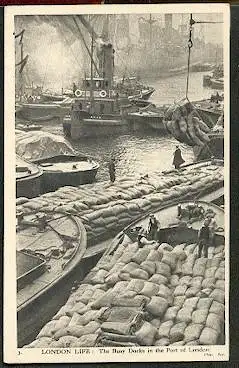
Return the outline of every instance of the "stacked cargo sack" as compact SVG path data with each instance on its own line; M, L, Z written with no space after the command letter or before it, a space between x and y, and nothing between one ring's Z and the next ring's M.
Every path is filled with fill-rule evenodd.
M179 345L212 345L224 343L224 323L225 271L224 244L209 249L210 258L197 258L198 248L196 244L178 244L174 248L168 243L147 245L140 249L137 243L122 242L112 255L105 255L91 271L78 288L69 298L67 302L44 328L40 332L36 339L26 347L51 347L118 346L156 346Z
M107 182L102 182L76 187L67 186L59 189L54 192L45 194L33 199L21 198L17 198L17 211L25 214L23 215L44 213L49 215L59 213L76 215L80 217L83 222L87 232L88 245L95 244L113 237L132 221L157 208L180 198L180 200L194 198L204 187L204 191L222 184L223 180L223 171L221 167L211 165L209 170L207 165L202 163L200 168L181 171L180 175L176 172L165 174L159 173L148 176L136 178L132 176L123 177L116 181L114 185L111 185Z

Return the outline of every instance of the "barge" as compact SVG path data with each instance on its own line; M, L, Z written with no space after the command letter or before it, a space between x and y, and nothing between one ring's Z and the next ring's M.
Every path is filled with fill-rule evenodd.
M23 159L17 155L16 156L16 194L17 198L19 197L23 197L32 198L38 196L41 192L41 182L43 174L43 170L42 170L37 166L34 164Z
M41 193L44 193L56 190L62 186L71 185L77 186L83 184L88 184L94 182L100 165L92 158L82 153L76 152L69 142L64 139L63 137L44 132L33 132L25 133L23 132L16 135L16 152L20 155L38 166L42 173L41 182Z
M17 315L18 347L22 347L26 342L31 340L43 325L48 321L50 316L54 314L56 309L60 302L64 303L69 295L69 289L77 276L83 274L84 265L82 259L86 249L86 232L79 218L72 216L68 216L56 215L51 218L42 217L30 215L24 216L18 212L17 239ZM46 314L46 301L48 301L47 310Z
M116 236L97 264L72 293L67 302L43 328L35 339L24 348L97 347L123 347L144 346L225 345L225 236L224 211L217 206L201 201L190 202L181 200L181 213L177 204L156 208L153 214L161 223L160 240L147 240L147 235L139 241L139 234L145 233L149 223L148 214L133 222ZM213 241L208 247L208 253L199 255L198 232L206 219L214 219L216 223ZM81 310L83 301L87 311ZM193 217L188 215L193 208Z

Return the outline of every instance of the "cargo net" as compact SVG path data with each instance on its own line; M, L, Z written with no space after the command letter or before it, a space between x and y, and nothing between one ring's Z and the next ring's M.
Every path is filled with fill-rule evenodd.
M209 114L205 123L205 118L202 114L202 111L191 103L187 98L186 98L171 106L166 112L164 118L164 123L166 128L168 132L174 136L179 142L188 144L190 146L203 146L210 142L210 134L216 131L223 131L223 115L219 118L216 124L213 121Z
M33 342L25 347L30 348L48 347L53 348L78 347L113 346L153 346L182 345L211 345L224 344L224 315L225 259L223 239L215 247L209 247L207 258L198 257L198 244L180 244L172 246L167 243L151 243L139 248L137 242L133 242L129 237L125 236L123 241L112 255L106 254L91 271L71 295L66 303L53 318L50 322L45 325Z
M216 124L208 113L206 120L201 108L198 108L191 103L188 97L189 88L190 68L191 51L193 47L193 26L196 24L205 23L220 23L222 22L206 21L194 21L192 14L190 14L188 48L187 78L186 83L186 89L185 98L180 101L169 108L165 115L164 121L166 129L170 133L179 141L194 147L197 146L202 147L206 145L209 151L211 151L207 144L211 141L209 135L212 131L217 132L223 132L223 126L224 116L223 111ZM219 94L217 98L220 98Z

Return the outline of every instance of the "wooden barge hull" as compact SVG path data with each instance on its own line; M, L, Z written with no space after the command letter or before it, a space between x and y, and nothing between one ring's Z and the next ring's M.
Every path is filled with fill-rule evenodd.
M74 141L75 140L83 138L87 138L103 136L126 134L128 131L128 123L120 119L111 118L113 119L83 119L77 122L73 122L69 119L64 119L63 125L63 129L64 133L67 137L71 137Z
M42 177L41 184L41 189L42 193L47 193L47 192L56 190L61 187L64 186L72 185L76 186L80 185L93 183L95 180L96 175L98 170L98 166L97 168L85 171L79 171L73 172L75 171L64 173L66 172L53 172L45 171Z
M22 104L21 109L18 110L20 111L16 111L16 118L22 120L24 120L36 122L45 122L57 119L62 119L66 113L70 112L70 106L63 106L55 104L41 104L35 103L37 104Z
M35 165L24 160L17 156L16 162L17 166L21 166L23 171L24 170L29 170L29 172L25 171L22 172L22 176L20 172L19 174L21 175L16 175L16 197L25 197L30 198L37 197L41 192L41 182L43 174L43 171L41 170Z
M142 131L144 132L148 130L149 131L156 131L162 133L166 133L166 132L163 121L163 115L157 114L148 115L144 114L133 113L129 114L128 114L126 119L127 119L131 131Z
M51 226L42 232L37 232L36 228L30 225L29 229L24 227L17 234L17 263L17 306L18 346L21 347L35 335L48 319L50 315L54 314L60 303L64 303L69 294L74 281L77 278L81 279L87 271L87 264L83 259L86 249L87 238L86 237L86 231L82 223L75 217L72 223L74 224L74 235L76 236L75 229L78 229L78 235L74 238L78 245L74 250L73 255L69 258L51 256L47 264L47 259L42 256L39 258L41 252L37 247L44 248L48 245L47 249L51 247L50 243L55 241L56 249L61 243L61 238L58 240L50 234L53 228ZM62 221L60 234L66 227L71 233L71 223L67 222L67 218L55 218L55 221ZM45 264L40 272L39 267L35 267L35 260L33 267L32 257ZM32 239L36 230L36 236L33 243ZM29 223L29 217L26 222ZM46 311L46 303L47 305L47 314ZM41 242L44 244L42 247Z
M22 197L33 198L38 196L41 192L42 174L40 174L35 176L26 178L26 179L17 180L16 189L16 196L17 198Z
M75 186L86 184L90 184L94 182L97 173L99 168L99 164L93 161L89 162L90 169L75 168L70 171L62 171L54 170L52 171L43 166L43 174L41 180L41 193L45 193L56 190L61 187L74 185ZM34 160L34 163L40 165L45 163L50 164L59 163L67 163L70 165L72 161L72 163L77 165L88 161L87 157L82 156L78 155L60 155L45 159Z
M17 339L19 348L31 342L37 335L42 327L51 319L61 306L65 304L70 294L75 281L80 282L86 275L96 264L102 255L103 253L103 249L102 251L89 258L83 258L80 263L72 272L62 279L55 285L41 296L28 305L17 312Z
M193 150L195 158L196 161L205 160L210 158L213 156L217 158L222 159L224 158L224 134L218 134L214 133L216 134L209 134L210 140L206 145L202 146L204 147L196 146L193 149Z

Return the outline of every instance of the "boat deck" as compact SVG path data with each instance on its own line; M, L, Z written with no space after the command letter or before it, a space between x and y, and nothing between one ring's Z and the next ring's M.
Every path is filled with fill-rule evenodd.
M17 295L17 302L18 310L22 308L43 293L59 279L65 275L79 263L85 251L86 247L85 231L83 226L78 218L71 216L66 216L56 215L49 221L45 230L41 232L36 225L37 219L34 215L24 216L24 221L17 233L17 251L24 254L27 253L34 257L38 256L47 263L44 271L34 279L34 275L31 275L29 270L22 275L24 267L26 270L26 265L18 265L18 282L22 282L20 276L24 277L28 277L28 282L24 282L19 289ZM66 236L72 237L71 244L71 248L65 248L67 240L59 236L57 232ZM19 263L23 257L18 257Z
M30 163L29 163L22 159L18 156L16 156L16 179L22 179L26 178L31 177L40 173L38 167Z
M86 171L91 170L94 168L94 164L88 161L80 161L76 159L76 160L68 162L61 162L51 163L49 162L43 163L40 165L43 171L54 172L54 171L63 172L69 172Z
M177 205L173 206L168 206L163 209L161 209L154 213L155 217L159 220L162 230L171 227L178 227L182 221L178 219L177 214ZM217 224L218 228L224 229L224 216L222 216L222 210L216 206L211 203L206 203L201 201L197 201L197 204L201 205L205 211L213 208L215 214L215 220ZM193 230L198 231L202 225L203 221L199 219L192 222L187 222L187 226ZM147 229L148 223L148 216L141 220L142 221L137 222L137 226L141 226L145 229ZM189 201L183 201L183 206L193 203ZM224 235L224 232L220 232L219 235Z

